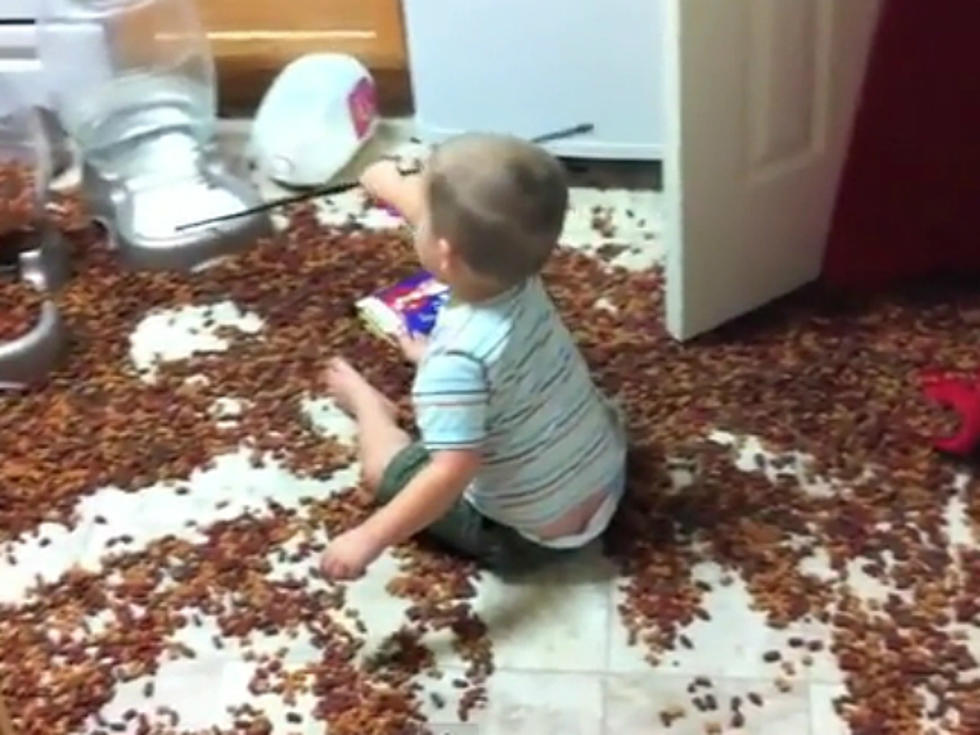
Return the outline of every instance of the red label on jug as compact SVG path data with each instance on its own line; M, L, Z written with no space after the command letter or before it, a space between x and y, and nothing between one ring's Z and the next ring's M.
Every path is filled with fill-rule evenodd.
M353 89L349 96L349 108L356 135L360 139L366 135L376 114L376 100L374 84L368 78L362 78Z

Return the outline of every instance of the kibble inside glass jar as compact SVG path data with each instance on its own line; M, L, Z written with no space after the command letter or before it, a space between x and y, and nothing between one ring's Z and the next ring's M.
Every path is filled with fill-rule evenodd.
M50 164L46 141L38 112L30 109L0 113L0 266L5 272L16 269L20 253L33 246L33 238L45 212Z

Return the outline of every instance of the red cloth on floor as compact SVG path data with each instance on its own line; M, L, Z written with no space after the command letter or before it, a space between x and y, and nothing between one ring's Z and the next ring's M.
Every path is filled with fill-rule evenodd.
M824 262L824 279L831 284L849 287L880 287L900 279L944 272L980 271L980 0L944 0L939 3L916 0L885 0L867 71L864 90L841 183Z
M953 409L960 418L960 426L957 432L951 436L934 438L933 444L938 449L949 453L963 456L971 454L980 446L980 376L972 381L936 373L927 373L923 378L923 390L926 396L935 402Z

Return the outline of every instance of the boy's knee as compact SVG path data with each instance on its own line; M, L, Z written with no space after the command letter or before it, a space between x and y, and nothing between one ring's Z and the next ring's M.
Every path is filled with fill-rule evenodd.
M376 498L378 494L385 474L385 467L378 466L364 465L361 470L361 481L363 486Z
M362 482L370 491L378 503L385 504L401 491L425 465L429 459L428 451L421 445L416 443L407 445L390 457L377 458L384 461L364 462L361 471Z

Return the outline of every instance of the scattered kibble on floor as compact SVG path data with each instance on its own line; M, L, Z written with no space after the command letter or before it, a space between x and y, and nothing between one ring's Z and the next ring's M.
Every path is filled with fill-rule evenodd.
M948 427L948 416L919 400L915 376L929 364L974 371L978 364L976 326L961 316L980 308L979 295L952 286L841 304L815 289L802 292L688 345L674 343L663 326L663 273L657 269L632 273L569 250L560 251L544 277L603 388L628 409L631 444L627 498L608 536L608 553L624 577L618 615L629 637L655 665L698 640L688 626L711 622L706 600L714 588L693 577L696 564L712 561L742 583L774 629L810 618L827 627L828 640L790 638L787 648L824 654L843 670L845 692L834 705L853 732L899 735L924 720L937 729L975 710L977 662L963 635L976 632L980 610L980 550L951 543L945 519L952 498L974 524L980 523L980 492L975 478L931 451L923 437ZM69 232L78 273L55 298L77 340L67 362L43 385L21 395L0 395L0 489L0 543L38 532L42 522L75 527L80 500L109 485L132 493L162 480L183 482L218 456L245 446L256 467L272 460L299 476L326 478L352 462L350 447L314 431L302 418L302 400L323 393L319 375L327 356L343 352L390 396L406 396L411 374L395 353L361 327L350 307L358 297L417 268L406 232L322 227L310 208L297 208L285 232L195 275L120 270L98 228ZM270 574L273 558L314 566L325 537L352 527L370 511L361 494L354 488L289 509L270 499L262 509L195 524L195 540L166 536L139 545L126 533L107 543L100 569L75 568L55 579L38 578L29 603L0 606L0 685L21 735L180 729L179 714L151 688L144 705L110 722L98 714L124 683L152 676L160 661L192 659L204 653L173 639L199 612L219 621L213 648L238 649L256 667L248 688L253 696L312 697L313 709L290 712L327 725L332 735L380 735L411 731L426 720L415 676L436 666L425 632L447 630L467 670L451 682L459 694L458 717L465 722L491 701L494 652L490 632L473 604L477 571L467 563L415 542L396 550L400 571L387 590L408 604L402 628L391 632L378 652L365 652L365 631L345 615L345 591L312 574L284 580ZM129 335L150 310L227 302L259 315L265 325L259 334L219 327L230 348L158 365L150 382L131 365ZM297 676L284 652L257 652L253 644L259 634L309 632L322 656ZM846 586L849 562L857 560L876 572L879 582L908 592L886 596L876 609ZM697 677L688 692L729 726L751 732L752 709L719 706L708 679ZM738 447L709 439L715 429L762 440L769 460L737 468ZM271 734L275 726L259 707L242 704L223 733ZM671 492L666 457L696 460L696 478L682 493ZM249 401L233 423L214 420L215 400L246 395ZM820 552L829 558L831 577L808 574L801 564ZM834 493L807 492L805 484L818 478L834 482ZM687 711L679 705L660 714L673 722ZM762 658L774 664L790 653L771 649ZM795 686L782 676L772 683L781 694ZM100 615L102 626L85 631L82 621ZM763 695L749 692L746 700L762 708ZM703 725L706 733L721 733L720 721ZM596 226L609 232L601 209ZM613 309L596 307L600 293Z

